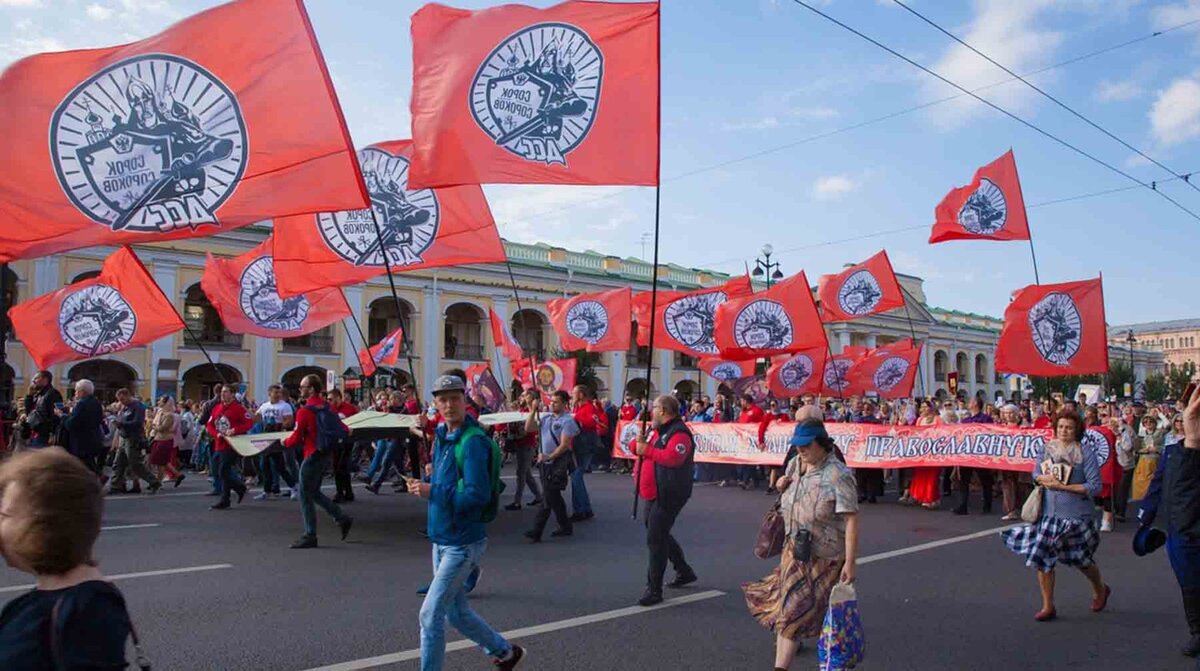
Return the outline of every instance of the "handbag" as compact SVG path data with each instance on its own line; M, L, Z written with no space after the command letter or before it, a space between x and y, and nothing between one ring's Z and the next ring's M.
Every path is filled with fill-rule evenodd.
M784 546L785 534L785 526L780 504L778 500L764 516L754 547L754 555L761 559L766 559L780 555Z
M1021 519L1026 522L1032 524L1036 523L1040 519L1042 514L1043 495L1043 486L1037 485L1027 498L1022 507L1021 512Z

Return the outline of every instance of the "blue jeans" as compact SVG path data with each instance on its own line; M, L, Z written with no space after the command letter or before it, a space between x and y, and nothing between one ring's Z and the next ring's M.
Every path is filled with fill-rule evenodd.
M218 452L214 451L213 455L214 473L214 485L221 494L221 504L228 504L230 500L230 492L235 491L245 492L245 486L235 471L234 466L238 457L237 452L227 451Z
M584 450L576 454L576 468L571 477L571 498L573 514L592 514L590 500L584 480L585 470L590 467L595 454L590 450Z
M374 480L375 475L385 462L391 441L387 440L379 440L375 442L375 452L365 474L366 478L370 481Z
M389 439L383 449L377 452L376 456L382 455L379 465L379 467L371 477L371 485L379 485L386 479L397 457L403 458L403 453L398 441Z
M442 671L445 653L445 624L447 620L465 637L475 642L487 654L493 657L504 657L511 649L511 645L470 609L464 584L469 574L477 568L487 545L487 538L472 544L463 546L433 545L432 550L434 576L420 611L421 671Z
M347 518L339 506L331 501L320 489L326 458L322 455L317 453L304 460L300 467L300 504L303 520L305 536L316 538L315 504L321 507L332 516L335 521L340 524Z

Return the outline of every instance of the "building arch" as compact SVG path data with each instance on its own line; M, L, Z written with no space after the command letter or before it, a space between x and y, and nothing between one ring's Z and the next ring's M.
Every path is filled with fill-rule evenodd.
M310 374L316 375L322 380L322 389L324 389L326 377L326 369L315 366L300 366L291 369L284 374L281 379L281 384L293 398L300 399L300 383L303 378Z
M195 283L187 288L184 293L184 319L191 333L185 333L184 342L185 346L194 345L196 341L206 346L241 348L243 335L229 333L219 314L203 290L200 283Z
M946 382L949 370L949 358L948 353L944 350L936 350L934 354L934 377L936 382Z
M646 379L639 377L628 380L625 387L625 393L638 401L646 396ZM656 387L651 383L649 391L652 399L656 392Z
M989 382L988 369L988 358L984 353L978 353L974 359L974 381L980 385L985 385Z
M68 283L68 285L99 277L101 270L99 269L94 269L77 273Z
M218 362L215 367L207 362L190 367L181 377L182 388L180 394L181 399L197 402L203 402L216 396L216 388L224 382L235 385L239 384L244 380L241 372L233 366ZM265 400L266 395L265 389L257 390Z
M689 403L698 399L699 390L699 386L697 382L693 380L682 380L674 386L675 397L683 403Z
M398 313L396 301L393 296L384 296L374 300L368 305L367 334L371 346L378 343L399 327L403 328L407 340L411 342L413 333L413 316L416 311L415 306L401 297Z
M86 379L94 384L96 398L106 404L114 400L118 389L127 388L134 396L138 396L138 374L134 368L122 361L114 359L92 359L72 366L67 374L68 383L72 388L76 382ZM64 392L64 396L70 396Z
M549 324L549 319L545 314L538 310L530 308L525 308L514 312L509 321L509 327L514 337L527 356L531 356L540 361L547 360L548 340L547 331Z
M487 312L473 301L458 301L446 307L444 314L443 351L444 359L462 361L486 361L483 341L483 324L487 317Z
M0 315L0 329L3 329L5 335L10 338L14 336L11 327L11 323L8 316L8 311L19 302L19 277L7 263L3 267L4 272L0 281L0 291L3 291L4 304L7 308Z
M960 385L972 381L970 367L970 360L968 355L964 352L959 351L956 355L955 360L955 370L957 371Z

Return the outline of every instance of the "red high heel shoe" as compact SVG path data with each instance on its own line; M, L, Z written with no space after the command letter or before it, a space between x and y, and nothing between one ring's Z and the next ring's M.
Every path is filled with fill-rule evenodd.
M1105 589L1102 597L1093 599L1091 606L1092 612L1100 612L1104 610L1107 604L1107 602L1112 592L1111 587L1105 584Z
M1045 622L1056 619L1057 614L1056 609L1052 608L1048 610L1044 609L1035 614L1035 620L1041 622Z

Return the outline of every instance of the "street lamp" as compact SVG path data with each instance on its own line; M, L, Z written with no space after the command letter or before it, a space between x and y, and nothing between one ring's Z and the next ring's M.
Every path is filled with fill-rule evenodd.
M1134 346L1138 343L1131 328L1127 333L1126 343L1128 347L1130 372L1131 377L1129 397L1132 399L1135 395L1135 389L1136 381L1134 373L1133 352Z
M770 259L774 251L773 246L768 243L763 246L761 251L766 260L755 258L756 266L750 275L755 278L761 278L766 276L766 281L767 289L770 289L773 282L783 278L784 276L780 270L780 264L777 262L772 263Z

